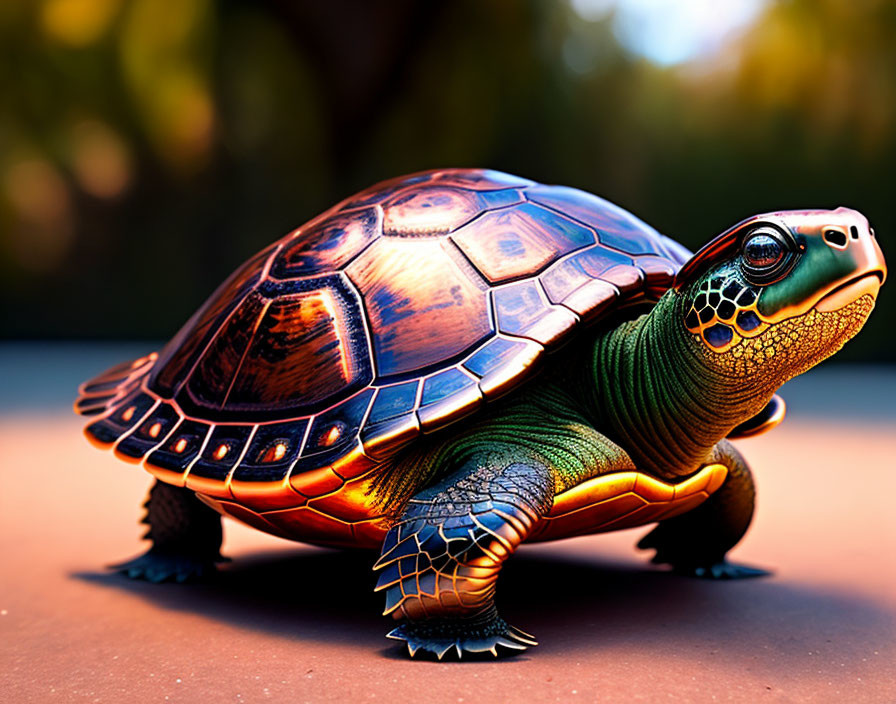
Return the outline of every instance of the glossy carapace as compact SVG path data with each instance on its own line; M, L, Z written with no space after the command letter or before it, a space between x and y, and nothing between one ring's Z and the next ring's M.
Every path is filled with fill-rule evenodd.
M87 427L88 435L168 482L194 489L220 509L277 534L320 534L319 525L335 519L332 531L323 530L323 542L352 543L370 516L364 498L366 476L377 463L417 437L476 411L484 401L506 394L532 374L542 356L619 302L654 299L667 289L689 253L625 211L593 195L565 187L550 187L489 170L447 170L426 172L382 183L346 200L271 245L237 269L160 353L112 370L83 386L78 410L101 415Z

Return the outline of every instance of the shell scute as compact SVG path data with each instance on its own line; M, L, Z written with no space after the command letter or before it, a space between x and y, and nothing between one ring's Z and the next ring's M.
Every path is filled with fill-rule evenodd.
M365 207L383 202L400 191L419 184L424 184L433 180L434 173L430 171L425 171L417 173L385 180L373 185L342 201L332 209L337 212L343 212Z
M493 290L494 301L499 331L506 334L530 338L544 345L549 345L563 338L578 321L578 317L566 309L551 305L542 292L536 281L527 280Z
M367 421L367 425L374 425L413 411L416 406L419 385L420 381L415 379L410 381L378 388Z
M544 351L544 347L537 342L521 339L510 341L503 338L495 338L485 344L465 361L463 366L481 378L478 384L480 390L486 399L492 400L498 398L511 390L519 383L519 379L524 378L534 370Z
M377 377L385 380L403 375L415 374L464 352L493 333L488 311L488 292L485 284L459 256L450 252L451 244L440 239L380 238L347 267L346 272L361 293L369 317ZM440 333L450 329L450 335Z
M105 395L84 396L80 398L75 402L74 407L75 411L81 415L89 416L99 414L106 410L110 402L112 402L117 394L113 392Z
M443 400L449 397L465 388L476 386L473 378L456 368L450 368L425 379L423 383L420 406L424 407Z
M420 406L417 410L417 415L421 428L425 431L433 430L472 414L483 402L483 395L476 382L472 377L456 368L449 368L424 380Z
M445 185L450 185L482 191L500 190L506 188L520 188L534 185L533 181L490 169L446 169L431 172L431 181Z
M571 296L587 287L591 289L585 299L594 301L594 306L599 308L602 304L612 302L619 293L614 281L609 281L605 274L617 267L628 267L633 269L631 257L619 252L596 246L575 254L557 263L540 276L540 280L550 301L567 305ZM572 307L577 313L587 315L590 311L590 307ZM634 278L640 276L633 273ZM593 286L596 281L598 287Z
M361 430L359 437L366 454L374 458L386 458L399 448L405 445L420 434L421 428L419 419L413 410L400 415L394 416L384 420L366 423Z
M525 343L521 341L510 340L498 337L488 341L473 354L463 363L464 367L481 378L491 371L507 363L516 354L525 347Z
M221 347L212 345L203 355L196 371L187 386L188 397L178 399L187 410L197 408L213 417L240 421L254 416L264 421L280 415L296 417L329 406L369 383L372 376L359 302L340 276L329 277L293 283L290 291L274 298L265 298L255 291L231 318L216 338Z
M270 302L255 291L249 294L229 317L201 356L185 387L191 403L207 409L217 410L223 407L231 391L235 376L239 373L241 363L253 338L259 319Z
M271 275L279 279L327 273L341 268L379 235L382 229L382 210L378 207L369 207L362 210L336 214L307 228L300 228L284 246L272 262Z
M353 546L357 543L350 523L330 516L305 506L297 508L264 513L263 518L294 539L315 544L321 544L333 546Z
M488 212L453 234L452 239L490 282L496 284L534 275L559 257L594 243L594 234L583 226L531 203L526 203L516 207Z
M638 293L643 289L645 282L645 274L638 268L632 265L624 264L612 267L603 271L601 275L602 280L612 284L623 294L634 294Z
M114 443L123 435L139 424L155 405L155 400L149 395L138 389L131 392L118 402L110 413L87 425L85 432L96 442L106 445L110 445Z
M556 186L536 186L526 190L527 199L562 213L596 230L599 243L629 254L655 254L663 256L670 256L663 248L660 234L632 214L616 205L597 196L573 188Z
M335 491L344 484L343 478L336 474L330 466L310 467L302 471L295 471L289 482L293 489L308 498L312 498Z
M145 463L176 472L183 473L189 465L198 455L202 448L211 426L195 420L184 419L169 435L161 445L147 456Z
M199 456L190 469L190 476L198 476L223 482L226 478L241 456L246 444L250 438L253 427L245 425L218 425L213 430Z
M120 453L134 459L139 459L159 444L171 431L180 420L179 416L170 405L163 403L157 405L151 413L129 434L120 440L116 447L116 452Z
M235 410L277 411L286 408L297 411L320 405L328 405L349 392L367 384L372 377L367 351L367 340L360 322L361 314L354 300L334 281L329 281L316 288L272 300L261 320L226 402Z
M232 477L232 481L255 482L271 482L286 477L300 450L310 420L304 417L302 420L259 425L254 434L249 447Z
M518 204L523 202L524 198L520 190L516 189L503 189L494 191L482 191L478 192L478 198L484 210L492 211Z
M273 245L251 258L234 272L210 297L161 351L150 375L149 386L152 390L169 397L177 393L181 386L187 379L197 359L218 331L222 320L239 306L252 289L262 278L267 264L278 245Z
M310 429L306 443L301 453L303 458L321 452L340 452L356 442L357 434L375 393L375 389L367 388L351 398L316 417Z
M634 263L642 272L649 291L658 297L672 286L677 272L677 267L674 263L667 259L656 256L640 256L635 258Z
M383 231L385 235L409 236L418 235L433 236L450 232L478 215L482 209L482 205L476 192L462 189L440 186L432 186L425 188L413 188L402 191L383 203Z
M613 284L600 280L592 280L569 294L562 301L563 305L577 314L586 322L591 322L598 319L615 304L621 296L619 289Z

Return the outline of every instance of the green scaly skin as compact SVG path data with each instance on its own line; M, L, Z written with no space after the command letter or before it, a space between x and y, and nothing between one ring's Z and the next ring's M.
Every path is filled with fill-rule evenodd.
M599 337L594 345L585 378L580 387L590 421L626 449L639 470L663 478L672 479L690 474L702 466L717 443L728 435L733 428L765 407L776 390L786 379L769 376L742 380L736 384L705 363L705 355L682 324L683 296L670 290L649 314L623 324Z

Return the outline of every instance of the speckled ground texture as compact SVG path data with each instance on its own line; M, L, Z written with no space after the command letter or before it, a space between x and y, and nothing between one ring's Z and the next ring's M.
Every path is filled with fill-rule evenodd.
M510 622L537 635L542 645L512 660L460 664L410 661L382 635L391 627L373 588L372 555L331 551L289 543L226 522L225 553L234 559L213 582L202 585L155 585L129 581L103 568L140 551L138 520L150 475L88 445L69 406L77 381L148 346L0 345L0 688L4 701L25 702L278 702L359 701L416 702L594 701L895 702L896 693L896 368L822 367L785 388L790 416L776 432L738 443L755 468L760 502L751 532L733 554L736 560L774 570L772 578L714 584L676 577L650 565L633 546L643 529L523 548L506 566L499 587L499 604Z

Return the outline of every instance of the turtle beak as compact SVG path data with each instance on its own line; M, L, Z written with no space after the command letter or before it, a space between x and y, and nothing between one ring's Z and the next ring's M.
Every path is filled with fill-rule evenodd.
M820 292L815 308L822 312L838 310L865 295L877 296L880 287L886 279L887 269L884 257L875 233L864 216L854 210L842 207L831 213L830 224L821 226L821 238L831 250L832 257L846 261L848 272L828 285L825 290Z

